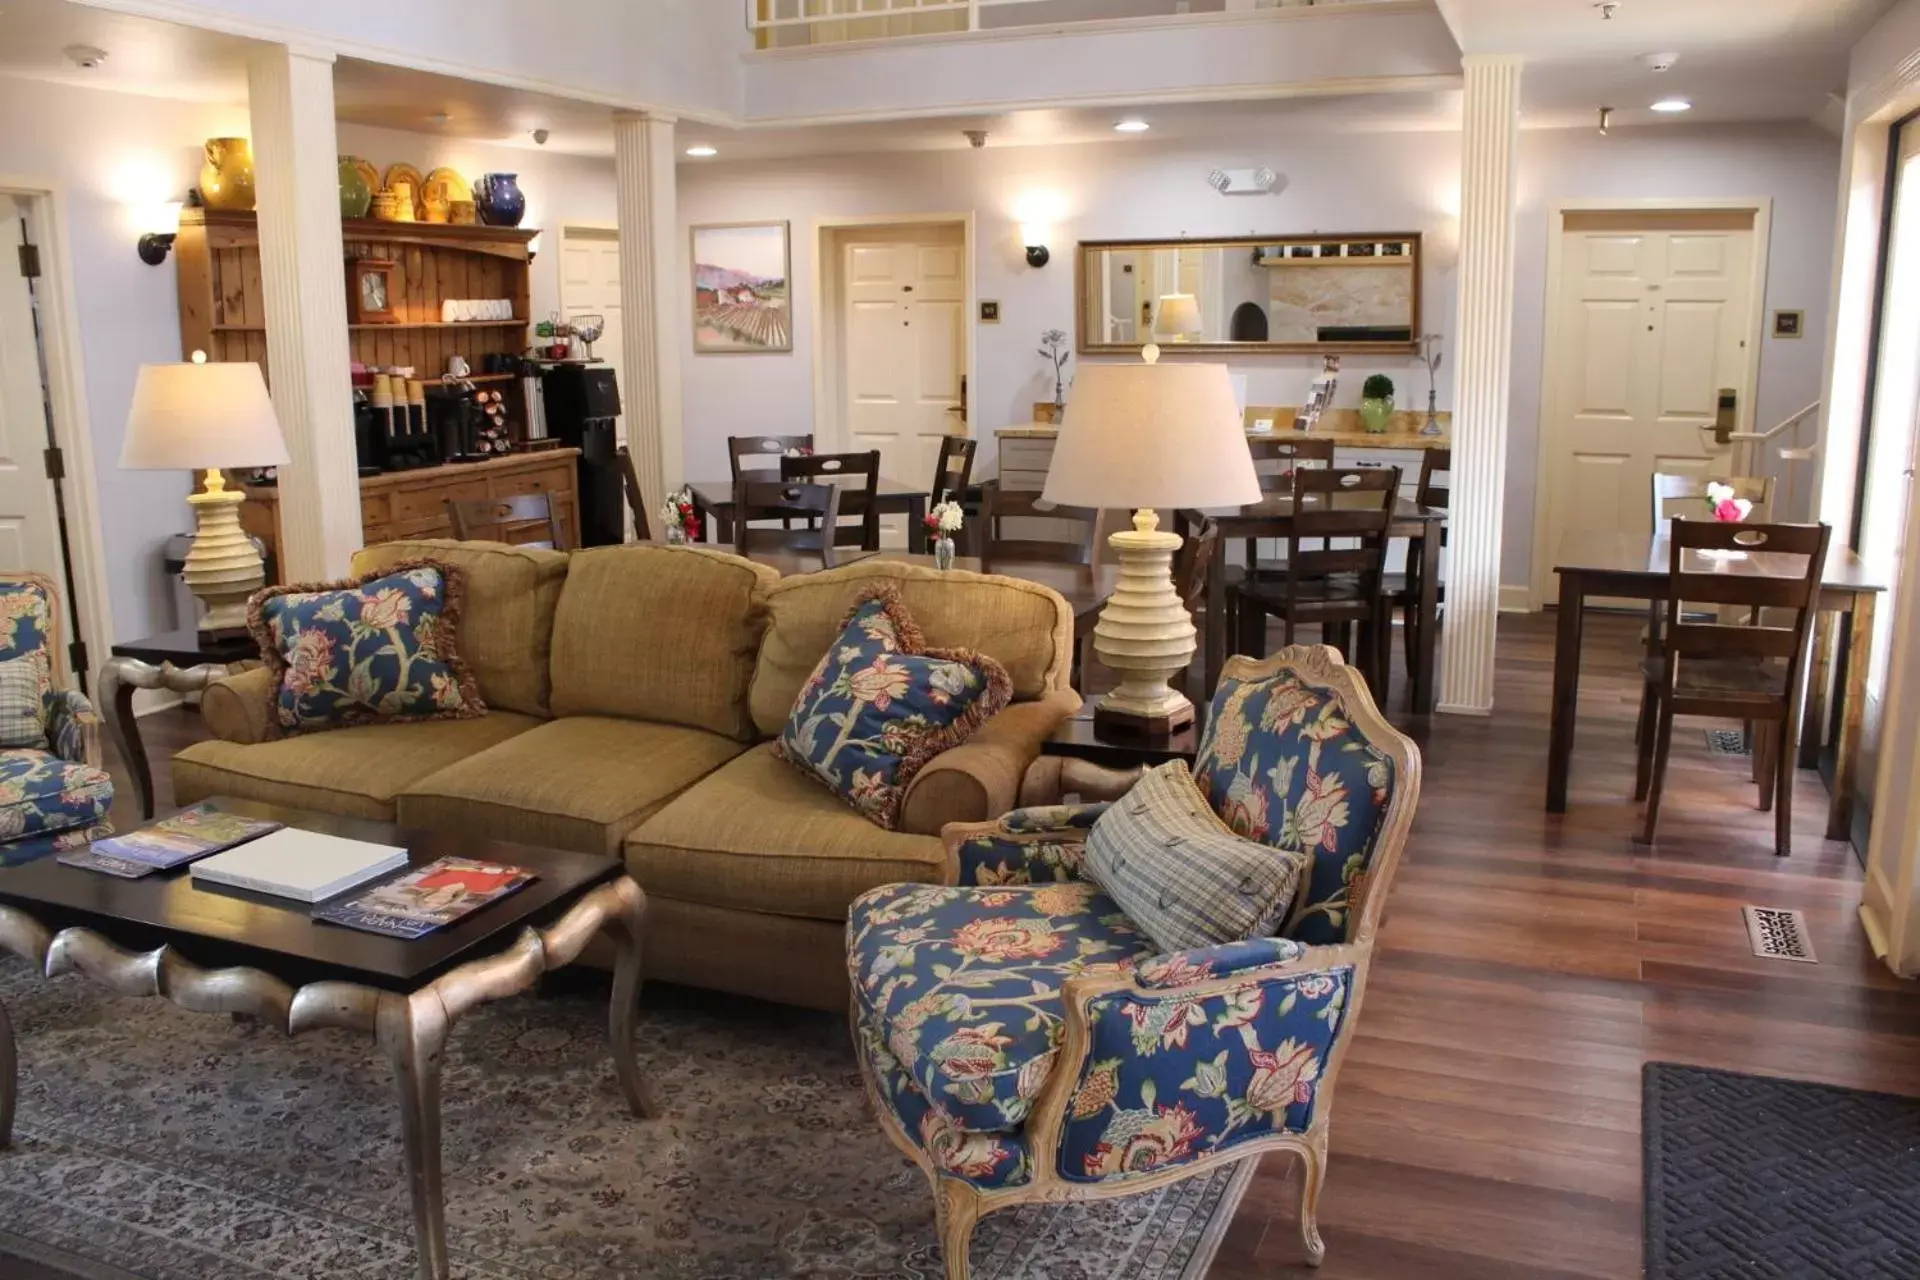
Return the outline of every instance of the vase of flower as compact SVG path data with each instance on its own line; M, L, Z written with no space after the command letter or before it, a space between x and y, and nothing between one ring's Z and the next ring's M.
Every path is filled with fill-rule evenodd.
M952 569L956 549L953 535L964 526L964 514L959 503L951 500L938 503L924 517L924 525L933 538L932 547L936 570Z
M693 502L690 487L684 486L668 494L660 512L664 541L669 545L690 545L696 541L699 528L699 518Z
M1367 378L1363 386L1363 396L1360 412L1364 428L1368 433L1383 434L1388 431L1394 410L1394 385L1391 379L1384 375L1376 374Z
M1067 336L1064 330L1053 329L1043 332L1039 354L1050 361L1054 378L1054 394L1051 422L1057 425L1063 422L1065 413L1064 367L1070 357L1067 348Z

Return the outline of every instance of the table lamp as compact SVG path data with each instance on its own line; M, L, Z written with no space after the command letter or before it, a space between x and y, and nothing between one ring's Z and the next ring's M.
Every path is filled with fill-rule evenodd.
M1155 332L1169 336L1174 343L1184 343L1202 332L1203 325L1196 297L1190 294L1174 293L1160 297Z
M290 461L260 369L255 363L208 363L200 352L191 363L143 365L139 370L120 461L121 468L151 470L205 470L204 490L188 498L196 514L196 532L182 575L190 590L208 609L199 629L210 634L246 630L246 600L266 583L260 552L240 525L239 513L245 494L227 489L221 467L273 467Z
M1235 507L1260 502L1261 491L1228 369L1224 364L1158 364L1159 349L1149 344L1140 363L1083 364L1058 437L1043 494L1045 501L1064 506L1135 509L1132 529L1114 533L1109 540L1120 560L1119 581L1099 619L1093 638L1095 656L1121 680L1096 708L1096 725L1143 735L1166 735L1193 723L1193 703L1167 683L1194 661L1196 628L1171 579L1171 560L1183 539L1160 529L1156 508Z

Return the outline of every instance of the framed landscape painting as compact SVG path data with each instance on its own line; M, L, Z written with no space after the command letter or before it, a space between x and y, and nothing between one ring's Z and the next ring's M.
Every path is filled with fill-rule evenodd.
M694 301L695 353L779 353L792 351L789 223L783 222L697 225L691 228Z

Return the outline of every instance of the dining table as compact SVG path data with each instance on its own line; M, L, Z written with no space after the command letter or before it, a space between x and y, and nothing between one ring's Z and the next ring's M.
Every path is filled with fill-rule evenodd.
M924 519L928 509L928 490L883 476L877 480L875 505L880 516L900 515L906 517L908 547L912 553L924 553L928 548ZM688 487L696 513L714 543L731 544L733 540L734 487L732 480L690 481ZM771 467L748 473L751 479L779 479ZM821 480L833 480L831 476L821 476Z
M1230 637L1225 623L1227 600L1227 550L1230 544L1256 538L1283 539L1291 535L1296 510L1335 509L1377 504L1379 497L1363 494L1306 495L1298 509L1292 493L1271 493L1256 503L1236 508L1177 509L1173 528L1184 537L1204 517L1219 528L1206 581L1207 623L1205 630L1205 689L1215 689L1225 664ZM1435 654L1437 648L1441 537L1448 514L1447 508L1425 506L1402 494L1397 496L1389 528L1389 537L1409 540L1409 564L1418 559L1420 589L1411 623L1415 628L1414 659L1409 681L1412 711L1418 715L1432 714L1435 697Z
M1799 764L1812 767L1829 720L1837 721L1834 768L1826 838L1845 839L1851 834L1877 599L1886 586L1849 547L1834 544L1823 569ZM1546 805L1550 813L1567 812L1585 615L1590 600L1668 601L1672 593L1671 549L1665 529L1639 534L1569 532L1562 540L1554 565L1559 582ZM1807 570L1804 557L1754 551L1703 559L1685 566L1685 571L1797 579ZM1848 629L1844 682L1834 678L1839 657L1838 628L1844 615ZM1829 711L1829 696L1838 700Z

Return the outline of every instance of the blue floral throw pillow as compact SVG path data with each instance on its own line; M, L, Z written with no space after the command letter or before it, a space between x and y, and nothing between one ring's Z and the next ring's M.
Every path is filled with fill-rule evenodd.
M478 717L486 712L475 681L457 654L456 641L463 577L457 566L418 560L342 583L272 587L256 594L249 603L250 627L275 678L276 723L283 731L315 731L363 724Z
M870 820L887 829L896 829L905 792L918 772L938 754L964 743L982 723L1006 706L1011 696L1010 677L995 659L966 650L929 648L893 584L878 584L854 605L844 628L803 687L775 749L785 759L833 791Z

